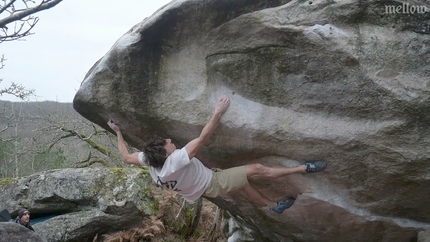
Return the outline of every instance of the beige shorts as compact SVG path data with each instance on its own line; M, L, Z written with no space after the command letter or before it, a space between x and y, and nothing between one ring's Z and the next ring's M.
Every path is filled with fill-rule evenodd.
M238 166L240 167L235 167L224 170L216 170L212 171L213 176L208 188L205 190L204 196L211 197L213 198L242 188L248 184L248 181L246 175L245 166Z

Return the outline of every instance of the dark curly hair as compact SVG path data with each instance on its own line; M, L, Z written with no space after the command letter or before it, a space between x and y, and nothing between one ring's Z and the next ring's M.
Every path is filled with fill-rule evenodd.
M166 140L156 135L148 142L148 143L144 148L144 152L147 160L150 166L157 168L159 167L163 167L166 157L167 152L164 146L166 144Z

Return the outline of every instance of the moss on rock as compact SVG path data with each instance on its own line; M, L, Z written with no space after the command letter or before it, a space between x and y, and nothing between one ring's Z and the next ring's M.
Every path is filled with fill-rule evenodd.
M11 183L17 180L17 178L1 178L0 181L0 185L6 185Z

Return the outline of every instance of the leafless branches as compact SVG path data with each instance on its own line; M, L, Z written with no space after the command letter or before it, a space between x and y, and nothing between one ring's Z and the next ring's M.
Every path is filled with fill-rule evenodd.
M32 34L31 31L35 26L40 18L33 16L35 13L54 7L63 0L0 0L0 43L7 41L12 41L17 40ZM2 89L0 89L0 97L4 94L10 94L24 100L28 97L34 95L35 91L34 89L26 89L23 85L12 82L10 86ZM0 59L0 69L3 69L5 59L3 54ZM1 78L0 83L3 81Z
M39 140L47 145L42 147L37 153L45 153L56 147L62 147L66 143L77 141L82 142L90 149L89 154L87 158L81 161L77 161L79 167L88 166L92 164L97 163L108 166L118 162L122 164L117 154L112 150L116 150L116 146L112 146L109 144L110 136L114 137L110 132L97 126L92 123L80 118L77 113L69 114L58 109L54 108L51 112L47 113L40 109L38 110L39 115L33 117L34 120L38 120L37 123L43 123L31 131L35 134L34 139ZM87 151L82 150L82 154Z
M24 100L29 97L35 94L35 90L33 89L29 89L25 88L22 84L17 84L19 83L12 82L8 87L2 88L0 90L0 96L4 95L2 94L7 94L12 95L21 99L22 100ZM5 64L4 63L6 60L3 54L0 58L0 70L4 68ZM0 78L0 83L4 80Z
M0 59L0 69L3 69L4 67L4 63L6 60L3 54Z
M36 13L50 8L55 6L63 0L0 0L0 43L7 41L11 41L19 39L32 34L31 31L37 23L39 18L32 15Z
M2 96L4 94L9 94L19 98L22 100L24 100L28 97L34 95L35 91L34 89L29 89L25 88L22 84L17 84L19 83L12 82L8 87L0 89L0 96ZM0 84L2 82L1 78L0 80Z

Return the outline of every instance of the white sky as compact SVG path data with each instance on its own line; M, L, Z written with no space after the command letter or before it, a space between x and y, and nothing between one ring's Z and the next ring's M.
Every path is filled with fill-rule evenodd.
M119 1L107 0L64 0L53 8L34 14L40 19L33 31L34 35L29 36L23 41L4 42L0 44L0 55L4 54L6 60L4 69L0 70L0 78L4 79L0 84L0 89L7 87L12 81L23 85L29 89L35 89L37 97L32 97L29 101L42 101L49 100L61 102L72 102L75 95L85 75L95 62L105 54L121 36L135 25L169 2L171 0L123 0ZM2 95L0 100L21 101L10 95Z

